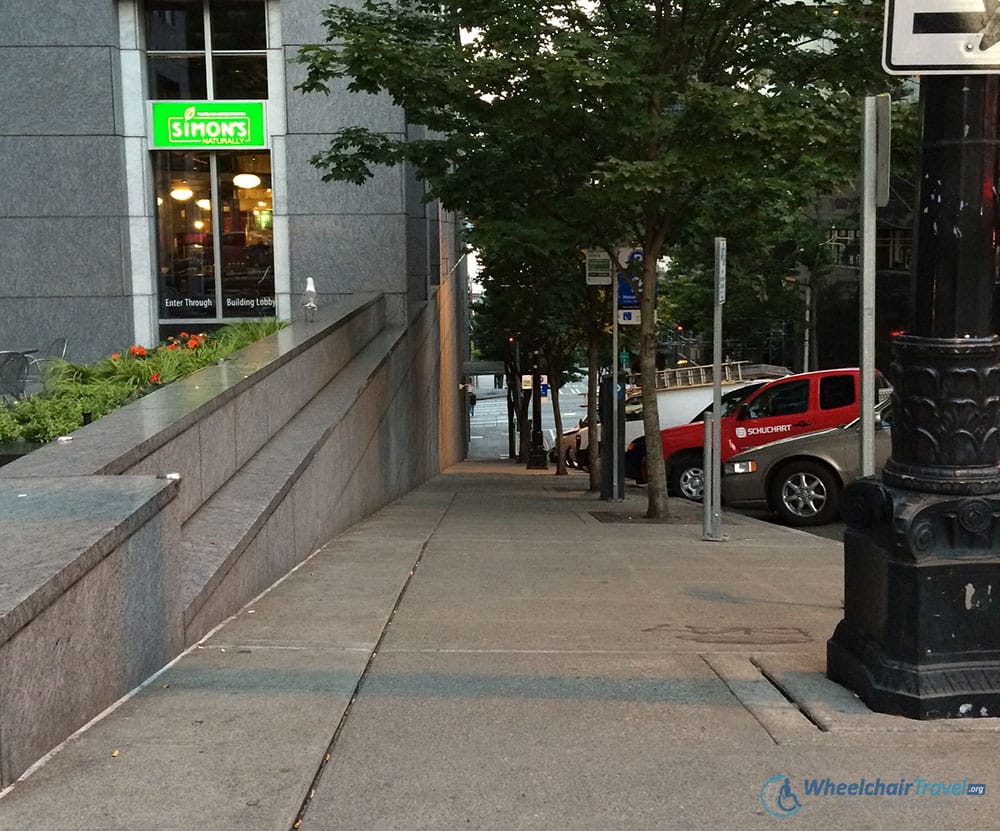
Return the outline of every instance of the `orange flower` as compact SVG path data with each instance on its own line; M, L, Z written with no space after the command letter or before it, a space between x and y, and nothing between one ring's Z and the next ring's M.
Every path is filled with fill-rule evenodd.
M177 347L177 343L175 342L171 342L167 347L168 350L172 351L176 349Z
M188 349L195 349L200 345L200 341L196 338L192 338L188 340L187 345Z
M114 352L111 356L111 360L113 361L117 361L120 357L118 352Z
M160 376L160 372L154 372L150 378L150 383L155 384L161 384Z
M132 345L129 350L130 355L138 357L146 357L146 351L143 346L137 345Z
M183 339L190 337L188 333L184 332L180 332L179 335L180 338Z

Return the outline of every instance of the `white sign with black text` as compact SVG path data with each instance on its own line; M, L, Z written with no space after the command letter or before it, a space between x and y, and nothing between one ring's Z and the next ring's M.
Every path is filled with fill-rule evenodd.
M1000 0L886 0L883 65L887 73L900 75L919 74L976 74L1000 72Z

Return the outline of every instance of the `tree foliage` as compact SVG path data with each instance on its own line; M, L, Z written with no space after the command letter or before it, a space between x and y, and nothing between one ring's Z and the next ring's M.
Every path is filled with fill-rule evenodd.
M301 89L322 92L343 78L352 92L387 96L406 111L408 121L428 127L427 137L415 141L356 125L342 130L314 161L328 179L364 182L378 165L411 164L427 180L431 197L477 221L490 221L498 239L505 224L517 243L507 248L548 258L584 247L643 247L644 271L631 276L638 289L642 319L639 335L647 435L658 431L654 376L657 335L653 291L656 262L666 250L688 259L694 283L714 235L729 238L746 298L776 298L770 284L784 277L772 255L774 236L805 211L817 193L843 185L856 169L856 129L860 95L885 89L891 82L879 70L881 7L866 0L836 0L824 4L787 3L770 0L599 0L590 3L541 0L365 0L360 9L334 5L323 14L329 42L301 50L307 73ZM649 516L662 516L665 510L663 459L650 458Z

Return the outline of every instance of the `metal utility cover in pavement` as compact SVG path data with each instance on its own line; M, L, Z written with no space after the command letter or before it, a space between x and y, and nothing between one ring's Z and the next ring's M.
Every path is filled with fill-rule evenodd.
M889 74L991 74L1000 72L1000 0L886 0L883 65Z

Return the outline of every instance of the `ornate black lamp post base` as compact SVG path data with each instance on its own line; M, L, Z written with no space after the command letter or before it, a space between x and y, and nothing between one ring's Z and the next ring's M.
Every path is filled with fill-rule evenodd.
M889 659L877 643L843 621L827 646L828 677L854 691L874 711L917 719L929 719L975 717L997 717L1000 713L1000 660L922 666Z
M544 447L540 448L533 446L529 451L527 469L546 470L548 469L547 455Z
M922 719L1000 716L1000 562L989 550L1000 550L1000 497L959 498L921 494L887 487L872 478L852 484L845 493L845 518L850 525L845 533L845 611L827 647L827 676L855 691L872 710Z
M827 675L855 691L874 710L919 718L1000 716L1000 469L997 465L1000 397L1000 340L993 338L944 339L903 337L895 342L892 375L897 406L893 424L893 456L881 478L862 479L846 487L841 503L845 523L845 615L828 644Z

